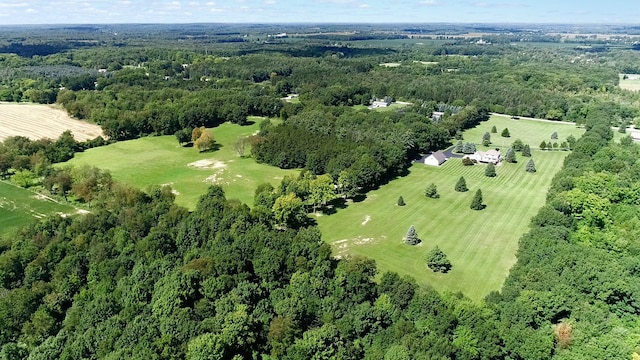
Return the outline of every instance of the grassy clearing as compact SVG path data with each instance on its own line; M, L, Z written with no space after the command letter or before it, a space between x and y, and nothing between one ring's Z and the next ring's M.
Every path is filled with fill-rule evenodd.
M4 182L0 182L0 236L7 235L37 218L42 218L52 214L59 213L70 214L76 211L73 207L63 204L56 203L25 189L17 187L11 184Z
M629 78L633 78L631 79L625 79L623 78L625 74L620 74L619 79L620 77L619 84L620 88L622 89L634 91L640 91L640 79L636 79L640 75L634 74L626 74Z
M144 189L152 185L170 185L176 192L176 202L192 210L200 197L212 183L222 185L228 198L236 198L248 204L252 204L254 190L261 182L269 182L275 185L279 183L283 176L297 171L281 169L267 165L256 163L254 159L248 157L242 158L235 152L233 145L238 138L251 135L258 130L258 124L242 126L227 123L212 129L215 140L221 146L215 151L200 153L193 147L180 147L174 136L147 137L135 140L119 142L105 147L95 148L79 154L67 163L76 166L86 164L109 170L116 180Z
M479 300L493 290L499 290L511 266L515 263L518 240L527 230L530 219L544 203L546 192L553 176L561 167L567 152L555 151L539 151L535 147L532 153L538 172L533 175L524 171L526 160L520 156L518 164L504 163L496 168L498 176L490 179L484 176L484 165L462 166L460 159L450 159L440 169L416 163L410 169L409 175L395 180L377 190L370 192L363 202L349 204L346 208L338 210L336 214L317 218L325 240L333 244L336 255L361 255L375 259L381 271L393 271L414 276L420 285L430 285L441 291L459 291L473 299ZM513 120L494 116L487 122L464 134L467 139L480 139L483 133L494 125L500 130L507 123L512 135L511 141L520 138L525 142L550 136L551 132L557 131L561 140L570 133L580 136L581 130L566 124L567 134L560 130L557 124L531 121ZM425 255L437 245L445 252L454 266L449 274L435 274L426 267ZM414 225L423 243L414 247L403 244L403 237L410 225ZM482 189L486 210L474 211L469 208L476 189ZM429 199L424 196L424 189L432 182L437 185L441 199ZM453 187L460 176L464 176L470 191L463 193L456 192ZM407 205L403 207L396 206L396 200L402 195Z

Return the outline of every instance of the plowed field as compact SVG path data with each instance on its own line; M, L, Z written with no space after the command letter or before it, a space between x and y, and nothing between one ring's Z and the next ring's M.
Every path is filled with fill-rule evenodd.
M68 116L64 110L58 109L52 106L36 104L0 103L0 141L11 136L24 136L33 139L48 138L55 139L64 131L69 130L73 133L74 137L77 141L84 141L88 139L92 139L102 134L102 129L97 125L74 119Z

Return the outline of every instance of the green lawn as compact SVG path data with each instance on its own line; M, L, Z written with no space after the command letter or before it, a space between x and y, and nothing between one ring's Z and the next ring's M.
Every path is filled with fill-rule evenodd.
M410 169L410 175L395 180L368 194L366 199L358 204L350 202L346 208L338 210L336 214L316 218L325 240L333 244L335 255L361 255L375 259L381 271L393 271L414 276L420 285L430 285L441 291L460 291L476 301L494 290L499 290L510 268L514 263L519 238L527 231L530 219L544 203L546 192L554 175L561 167L567 152L555 151L540 151L532 146L532 153L538 172L531 174L524 171L527 158L520 157L517 164L504 163L496 168L497 178L484 177L484 165L462 166L460 159L451 159L439 168L416 163ZM512 135L511 141L516 138L537 143L550 136L551 132L558 131L560 140L572 133L578 138L583 130L567 125L495 117L464 134L465 139L481 139L482 134L494 125L501 131L507 124ZM436 274L426 267L425 255L437 244L446 254L454 266L449 274ZM423 242L416 247L403 244L403 237L410 225L414 225ZM487 207L480 212L469 208L476 189L481 189ZM432 182L437 185L441 199L429 199L424 196L424 189ZM454 185L460 176L464 176L470 191L463 193L454 192ZM407 205L403 207L396 206L396 200L402 195Z
M108 146L91 149L77 155L67 163L77 166L87 164L109 170L116 180L144 189L152 185L168 184L175 190L177 203L190 209L194 208L200 195L206 192L207 187L215 183L223 186L228 198L235 198L252 205L254 189L262 182L270 182L275 185L279 183L283 176L297 171L281 169L267 165L256 163L254 159L249 157L241 158L232 147L238 137L249 136L258 130L257 122L249 127L226 123L212 129L215 140L219 145L219 149L209 152L199 153L194 147L180 147L174 136L147 137L129 141L118 142ZM194 166L197 161L208 163L209 167L200 167Z
M9 234L21 227L28 224L36 218L41 218L56 213L70 214L76 211L73 207L67 205L55 203L37 195L32 192L5 182L0 182L0 236Z
M492 115L488 121L484 122L477 126L464 132L463 136L465 141L476 143L479 149L483 149L482 145L482 137L485 132L490 132L492 126L496 126L497 133L490 133L492 143L491 148L496 147L502 147L507 148L517 139L522 140L524 144L529 144L532 150L538 149L542 141L549 142L549 141L556 142L560 145L569 135L573 135L577 139L584 133L584 129L576 127L574 123L541 120L543 121L520 119L518 120L512 119L508 116ZM507 138L500 136L504 128L508 128L511 136ZM551 133L557 132L558 136L558 140L551 140Z

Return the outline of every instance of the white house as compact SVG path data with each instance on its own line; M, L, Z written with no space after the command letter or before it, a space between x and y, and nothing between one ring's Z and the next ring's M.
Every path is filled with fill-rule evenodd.
M491 149L485 152L481 151L476 151L473 155L467 156L470 158L482 163L492 163L496 164L500 162L502 158L500 151L496 149Z
M424 159L424 164L429 165L435 166L439 166L444 163L447 159L445 154L441 151L436 151Z
M385 101L373 101L373 103L367 108L372 109L374 109L384 107L388 107L390 104Z

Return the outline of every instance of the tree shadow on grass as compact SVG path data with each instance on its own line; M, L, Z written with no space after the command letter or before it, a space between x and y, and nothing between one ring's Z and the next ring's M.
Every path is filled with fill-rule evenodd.
M209 149L201 151L198 152L203 153L207 153L214 152L220 150L221 147L222 149L222 145L217 143L216 143Z
M323 215L331 215L336 213L340 209L344 209L348 207L346 199L342 198L337 198L327 203L327 206L323 207L321 211Z

